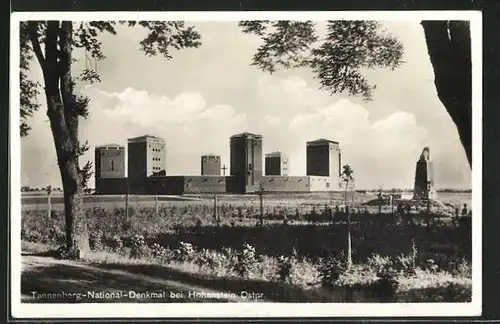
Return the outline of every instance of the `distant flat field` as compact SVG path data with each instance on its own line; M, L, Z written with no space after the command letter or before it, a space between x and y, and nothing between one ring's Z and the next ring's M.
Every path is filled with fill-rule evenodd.
M269 193L264 195L263 202L265 206L297 206L301 204L307 204L322 205L331 203L339 205L342 205L344 200L344 193L340 192L332 193ZM157 197L159 205L170 205L183 206L191 204L213 206L214 194L204 194L200 195L167 196L163 195ZM84 197L84 204L86 208L100 207L101 208L125 208L126 195L88 195ZM217 196L219 204L224 203L235 205L253 205L259 203L259 197L253 194L243 195L219 194ZM47 205L47 197L41 193L30 193L23 193L21 199L22 209L45 209ZM439 200L446 203L450 203L454 205L461 205L465 203L471 208L471 193L462 193L444 192L438 194ZM129 195L129 205L135 208L152 207L155 203L155 197L151 195ZM363 203L377 197L372 193L354 193L354 198L352 193L348 193L348 202ZM51 195L51 199L52 207L56 209L63 208L63 200L62 193L57 192Z

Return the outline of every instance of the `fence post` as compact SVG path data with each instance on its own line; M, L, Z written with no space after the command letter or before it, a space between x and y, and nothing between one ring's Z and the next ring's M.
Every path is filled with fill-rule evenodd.
M214 195L214 208L213 215L214 221L217 225L218 223L218 219L217 202L217 195Z
M129 192L127 191L125 199L125 203L126 217L126 221L128 224L129 218Z
M51 216L51 197L52 189L50 185L46 188L47 193L47 197L48 211L48 219L50 222Z
M378 195L379 200L378 213L379 215L378 216L379 221L382 213L382 209L383 199L382 191L381 188Z
M155 201L155 216L158 217L158 196L156 190L155 193L154 197Z
M260 205L260 215L259 220L260 226L263 226L263 221L264 217L263 212L263 193L264 191L263 184L262 181L259 185L259 190L258 190Z

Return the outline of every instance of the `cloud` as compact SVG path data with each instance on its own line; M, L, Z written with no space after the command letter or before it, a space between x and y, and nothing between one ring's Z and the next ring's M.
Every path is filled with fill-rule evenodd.
M223 164L229 165L229 136L243 131L258 132L264 136L264 153L280 150L290 155L290 172L297 175L305 175L305 141L323 137L339 141L343 154L343 163L351 164L356 173L357 185L365 187L408 187L412 186L416 159L424 146L430 146L435 165L436 181L439 187L455 186L470 187L470 170L453 123L436 95L432 69L425 46L425 40L420 24L399 23L386 26L404 43L406 64L392 73L383 68L372 71L366 75L377 87L373 102L365 103L354 98L337 95L332 96L326 91L321 90L310 69L299 69L268 75L249 65L252 56L261 43L258 37L243 35L236 23L196 23L203 37L203 46L197 49L174 52L175 59L168 62L161 57L146 57L137 49L142 32L127 28L116 36L103 36L103 50L108 58L98 66L103 81L100 85L83 87L82 92L90 97L90 117L80 123L80 136L92 146L110 142L126 145L127 138L148 134L165 137L167 141L167 171L172 174L200 174L199 156L209 152L222 155ZM52 136L46 114L43 108L30 121L33 128L30 136L22 140L22 182L34 186L52 185L61 186ZM39 69L32 69L38 81L43 82ZM88 152L81 160L93 160L93 152ZM123 56L123 48L133 49ZM222 66L231 73L221 73Z
M201 155L208 153L220 154L224 164L229 165L229 136L244 131L260 132L264 137L264 153L277 150L284 151L290 158L290 175L305 175L305 143L318 138L326 138L340 142L343 164L350 164L356 172L357 184L361 187L372 188L381 185L385 187L412 187L415 163L423 147L432 144L432 139L427 138L427 130L418 124L414 114L403 110L397 110L383 118L372 121L366 108L349 100L325 97L322 91L309 87L305 81L297 77L285 78L263 76L256 91L260 96L255 103L260 109L243 113L236 113L233 107L224 104L208 105L203 95L195 92L180 93L172 98L129 87L120 92L107 92L95 87L85 87L81 92L91 98L91 113L89 118L81 122L81 138L93 146L111 143L126 145L127 138L148 134L164 137L167 141L167 173L172 174L199 174L199 160ZM40 156L40 160L51 161L44 157L53 147L49 145L45 148L38 148L31 156ZM35 127L35 133L39 134L38 141L45 137L51 142L50 131ZM47 174L57 179L57 169L46 164ZM435 172L448 178L450 170L439 170ZM93 160L92 152L88 152L81 160ZM280 98L280 106L275 105L276 98ZM268 91L268 97L262 95ZM24 180L30 180L29 174ZM266 87L271 84L272 90ZM311 106L312 101L317 106Z
M278 127L282 125L282 122L280 118L275 116L268 115L267 117L266 115L262 123L264 127Z
M326 138L340 142L344 164L349 164L356 170L358 186L375 187L381 184L392 187L411 187L413 182L415 162L423 146L427 131L417 124L415 116L409 112L399 110L375 121L370 120L370 113L366 108L347 99L326 97L323 92L307 85L305 81L296 77L282 78L267 76L259 82L261 86L272 85L272 90L260 88L261 94L267 91L271 92L271 107L262 96L260 104L269 114L263 120L261 129L264 135L264 151L281 150L290 155L290 173L296 175L305 175L305 142L319 138ZM281 98L281 109L272 106L273 98ZM279 120L279 134L276 126Z
M167 173L172 174L199 174L199 160L201 155L211 152L222 155L224 163L229 164L229 150L228 141L230 136L242 130L246 118L246 114L237 114L231 106L221 104L209 106L201 93L182 93L172 98L140 90L129 88L117 93L109 93L89 86L82 92L91 98L92 106L92 114L83 126L82 135L93 145L100 145L111 142L116 142L125 145L127 138L148 134L159 136L167 139Z

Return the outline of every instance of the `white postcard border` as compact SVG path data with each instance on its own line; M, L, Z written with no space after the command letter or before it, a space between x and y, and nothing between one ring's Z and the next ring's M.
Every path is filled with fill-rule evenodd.
M19 123L20 119L19 108L19 21L31 20L171 20L204 21L275 20L312 20L316 21L345 19L354 20L411 21L430 20L471 20L472 69L473 137L472 206L475 215L482 215L482 16L480 11L354 11L250 12L237 11L233 12L18 12L11 14L10 91L10 150L11 192L10 209L11 213L9 221L11 233L10 251L11 257L11 303L12 315L17 318L43 318L140 317L333 317L338 317L447 316L481 316L482 302L482 217L472 217L472 257L473 269L472 302L468 303L255 303L184 303L150 304L118 303L108 304L31 304L21 303L21 242L20 238L21 222L20 144Z

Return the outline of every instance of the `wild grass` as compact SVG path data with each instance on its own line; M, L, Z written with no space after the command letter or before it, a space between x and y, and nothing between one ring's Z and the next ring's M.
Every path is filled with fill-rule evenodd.
M414 217L406 220L389 215L378 215L362 212L352 214L353 266L346 266L344 253L347 240L347 228L345 214L317 206L308 210L280 207L269 209L263 226L258 226L258 216L253 209L222 204L215 220L213 210L206 206L176 207L149 208L129 212L128 219L123 209L108 210L103 208L86 209L90 244L93 251L85 257L84 262L105 265L163 266L187 274L219 279L251 280L290 286L309 293L323 301L330 299L335 289L341 289L343 301L359 301L369 299L387 301L468 301L471 297L470 228L452 226L436 219ZM64 243L64 217L61 211L53 211L49 218L44 211L23 211L22 228L23 251L34 252L43 249L51 250Z
M207 279L237 280L267 282L271 284L282 284L304 292L312 298L320 298L315 301L326 301L340 291L347 301L445 301L470 301L472 281L461 273L451 273L437 269L424 269L417 267L411 276L401 270L395 272L394 279L396 284L391 291L380 291L381 284L384 280L380 273L381 264L373 261L387 259L376 254L364 263L347 267L340 262L338 268L323 260L314 261L303 258L297 258L292 261L283 257L277 258L257 254L252 246L246 245L237 250L211 251L194 247L185 243L175 250L166 249L160 257L155 251L160 247L142 247L142 254L133 254L133 249L125 248L115 252L106 247L102 250L92 252L84 257L82 262L95 266L123 266L127 269L136 267L148 272L148 267L159 266L182 273ZM34 243L23 242L23 249L41 252L49 250L52 246ZM321 275L326 271L339 272L335 278ZM385 299L384 295L390 295L389 300ZM158 268L150 268L157 272ZM470 264L463 264L466 266L470 268Z

